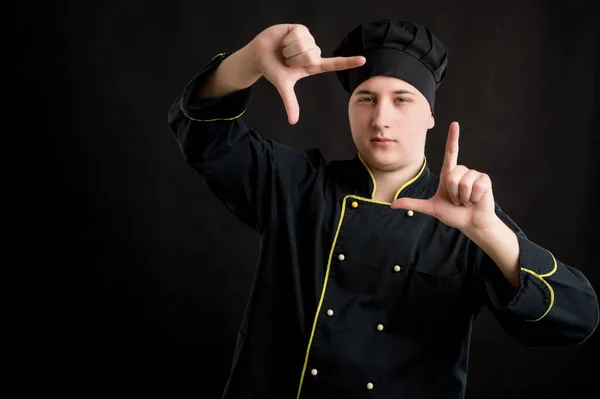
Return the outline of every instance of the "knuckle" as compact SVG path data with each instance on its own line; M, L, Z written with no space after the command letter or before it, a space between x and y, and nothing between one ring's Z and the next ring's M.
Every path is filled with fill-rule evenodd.
M308 51L311 50L312 46L312 44L311 42L304 39L302 39L297 42L298 50L299 53L303 53Z
M471 187L471 185L468 181L462 180L459 183L459 187L462 189L466 189Z
M458 187L458 180L454 178L448 178L447 181L447 185L450 187Z
M449 175L446 180L447 184L454 186L458 186L458 185L460 181L460 177L457 173L453 173Z
M304 35L309 34L310 34L309 30L305 25L299 24L295 30L294 31L296 37L306 36Z

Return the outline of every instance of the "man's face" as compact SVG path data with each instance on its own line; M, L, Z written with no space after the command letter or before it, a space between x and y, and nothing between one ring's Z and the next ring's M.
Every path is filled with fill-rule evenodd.
M407 165L422 162L424 154L425 142L427 130L434 126L434 121L428 101L414 86L398 78L383 76L374 76L365 81L356 88L350 97L348 109L350 126L354 142L359 152L370 166L383 171L392 171Z

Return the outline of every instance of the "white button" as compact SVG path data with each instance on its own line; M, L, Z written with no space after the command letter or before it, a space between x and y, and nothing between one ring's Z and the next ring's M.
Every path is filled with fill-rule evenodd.
M384 327L382 324L378 324L377 326L377 330L380 331L381 331L385 328Z
M327 311L327 315L329 316L333 316L334 312L332 309L328 309Z
M345 257L343 254L340 254L338 257L339 260L342 261L346 258Z
M395 265L394 267L394 271L397 272L398 272L402 269L401 268L399 265Z
M369 382L366 387L370 390L373 389L374 386L373 383Z
M315 376L318 374L318 370L316 369L312 369L311 372L312 375Z
M408 210L407 213L408 216L411 217L415 214L414 213L412 210Z

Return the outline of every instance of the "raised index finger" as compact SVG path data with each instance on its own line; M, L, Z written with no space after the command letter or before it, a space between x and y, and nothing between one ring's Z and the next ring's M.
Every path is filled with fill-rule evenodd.
M319 73L335 71L349 69L359 67L366 63L366 58L362 56L353 56L351 57L340 57L322 58L320 63L317 67L315 73Z
M452 171L457 165L459 146L459 125L456 121L451 123L447 139L445 152L445 156L443 164L443 171L448 172Z

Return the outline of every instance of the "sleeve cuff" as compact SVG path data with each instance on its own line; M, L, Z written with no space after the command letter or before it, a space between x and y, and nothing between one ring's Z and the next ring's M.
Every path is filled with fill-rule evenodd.
M231 120L240 117L245 111L248 104L252 88L252 86L220 98L198 98L198 92L200 88L205 81L211 74L231 53L220 53L214 57L211 61L193 76L184 89L180 102L180 107L185 116L192 120L204 122L209 122L221 120Z
M495 264L485 281L489 298L493 306L498 310L504 312L509 312L524 320L534 322L541 320L545 317L552 307L554 302L554 291L545 278L556 272L557 264L552 254L547 250L530 241L522 235L517 234L520 249L519 262L520 271L519 275L520 285L519 289L515 291Z

